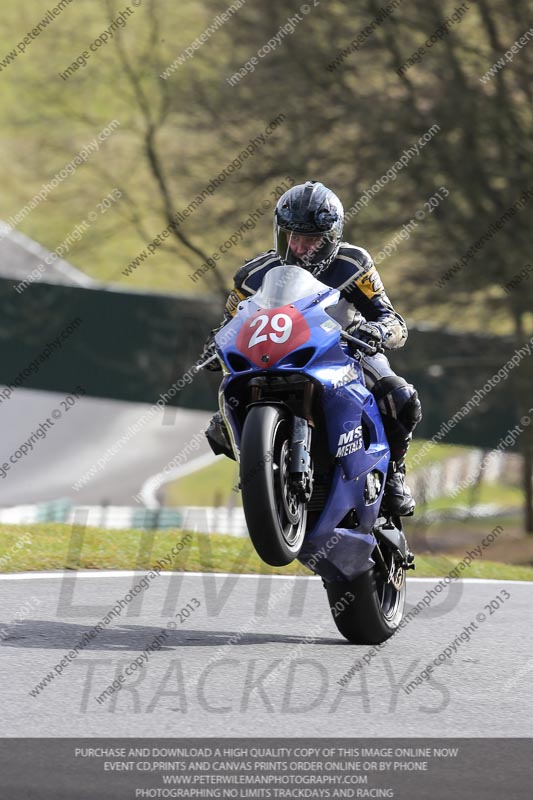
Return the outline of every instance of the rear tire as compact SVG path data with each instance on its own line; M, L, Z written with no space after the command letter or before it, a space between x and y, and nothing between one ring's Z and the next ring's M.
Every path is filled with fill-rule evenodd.
M350 643L362 645L374 645L382 643L394 634L402 620L406 594L405 571L400 589L387 582L382 573L375 566L352 581L332 582L325 584L332 615L339 631Z
M291 436L291 421L288 412L282 407L274 405L252 406L245 420L241 440L240 480L241 484L243 508L249 533L255 549L262 560L273 566L284 566L290 563L298 556L303 543L306 529L307 505L294 495L288 484L288 472Z

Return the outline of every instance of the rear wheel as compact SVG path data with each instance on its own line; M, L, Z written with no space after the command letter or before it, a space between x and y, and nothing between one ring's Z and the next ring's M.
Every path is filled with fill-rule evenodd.
M272 566L283 566L289 564L298 556L305 536L307 513L307 504L300 499L289 478L291 431L291 420L288 413L283 407L263 405L251 407L244 424L241 440L240 479L244 512L248 529L253 545L261 559Z
M380 644L394 634L402 620L406 594L405 571L400 562L400 556L391 551L385 557L389 566L389 572L387 576L376 566L351 581L330 582L325 584L332 615L339 632L349 641L355 644L370 645Z

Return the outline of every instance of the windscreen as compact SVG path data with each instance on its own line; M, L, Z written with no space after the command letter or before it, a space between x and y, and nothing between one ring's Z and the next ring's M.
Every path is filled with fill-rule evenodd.
M270 309L293 303L297 300L329 290L330 288L315 278L305 269L295 266L278 266L268 271L260 288L253 297L254 302L258 304L261 308Z

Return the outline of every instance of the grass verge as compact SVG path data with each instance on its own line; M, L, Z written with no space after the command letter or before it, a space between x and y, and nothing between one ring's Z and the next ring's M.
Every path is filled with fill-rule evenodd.
M0 570L5 573L32 571L72 569L100 569L147 570L169 555L172 547L182 542L182 548L174 560L164 566L164 570L244 573L262 574L289 574L310 575L309 571L296 561L284 568L269 567L260 560L248 539L216 534L207 535L187 532L177 529L165 531L116 530L112 531L96 528L85 528L55 523L34 525L0 525ZM465 577L522 580L533 580L533 567L499 563L479 559L461 573ZM418 553L416 577L437 577L445 575L465 556L465 550L458 550L456 554L439 555Z

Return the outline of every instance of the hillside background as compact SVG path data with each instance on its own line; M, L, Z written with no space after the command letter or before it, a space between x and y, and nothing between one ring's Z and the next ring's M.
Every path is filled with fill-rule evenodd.
M20 223L19 229L53 250L115 186L124 197L70 248L67 258L90 276L134 288L187 293L223 292L243 259L272 246L271 215L266 213L201 280L188 277L289 177L298 182L314 177L335 189L348 209L435 124L441 129L346 224L346 238L377 254L443 186L449 193L378 266L394 303L412 320L510 333L532 330L533 281L523 279L519 291L505 292L504 284L523 269L530 256L531 208L523 208L442 288L434 283L533 183L531 156L533 48L528 42L485 83L480 79L529 28L532 6L523 0L509 4L495 0L462 3L463 13L454 21L455 4L408 0L387 4L312 1L305 14L295 2L244 3L177 67L176 60L228 7L225 2L152 0L129 6L100 1L71 3L14 59L0 63L2 188L0 218L12 217L101 130L115 119L120 124L97 151ZM167 225L171 214L184 208L281 114L284 119L252 156L248 157L129 276L121 273ZM37 0L4 4L0 51L7 56L46 13L48 6ZM125 23L66 78L60 77L122 13ZM416 63L408 59L438 29L445 31ZM227 80L255 55L258 66L233 85ZM260 60L256 53L278 33L278 45ZM160 76L174 64L174 71L165 79Z

